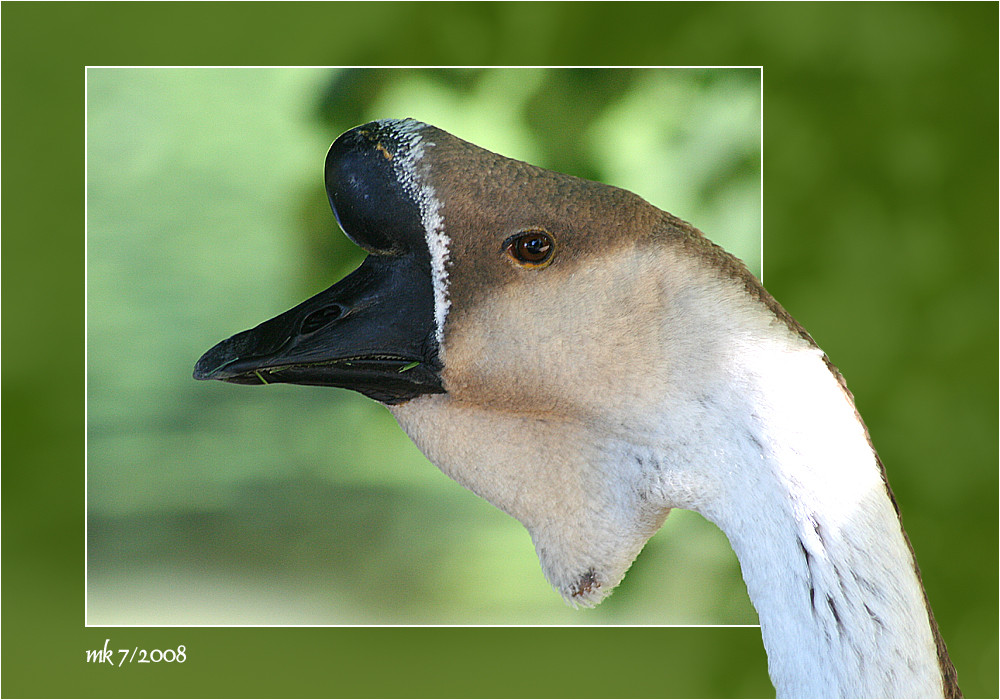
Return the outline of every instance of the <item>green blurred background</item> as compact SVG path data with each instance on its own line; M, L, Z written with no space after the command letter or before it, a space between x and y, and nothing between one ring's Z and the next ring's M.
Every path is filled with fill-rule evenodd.
M707 560L691 547L684 519L674 518L638 561L622 590L589 617L599 626L512 628L218 628L84 627L84 279L85 65L763 65L765 282L774 295L805 325L847 376L897 494L932 603L967 697L997 697L997 5L993 3L205 3L117 3L3 3L3 292L3 695L8 696L600 696L765 696L772 693L757 629L614 627L603 624L604 606L628 607L641 586L666 583L654 564L704 577L683 586L726 590L733 562ZM178 541L137 589L125 586L127 571L105 569L104 612L139 611L149 590L168 590L175 573L203 583L198 601L155 599L170 612L276 611L289 597L259 598L263 590L290 591L317 575L323 580L300 591L311 614L324 603L330 614L376 609L377 591L352 600L317 599L319 592L345 589L333 575L362 578L380 544L412 536L411 564L438 555L418 531L437 519L476 527L453 533L469 555L448 578L516 568L517 582L551 601L524 533L501 567L484 561L484 539L515 542L520 526L455 487L424 462L406 470L410 446L338 461L336 425L391 422L375 405L347 398L334 410L323 390L190 385L190 362L210 343L265 318L331 281L338 238L318 189L321 155L342 121L359 120L316 104L330 84L320 78L310 96L301 85L270 86L288 101L269 134L285 144L243 143L251 115L232 114L232 129L210 122L180 152L163 155L182 163L204 144L248 165L243 180L225 197L159 235L190 239L187 257L169 260L144 206L135 207L135 247L144 239L150 251L104 250L104 266L145 257L146 274L165 277L154 265L191 268L184 279L204 289L157 288L99 267L98 243L91 241L91 293L117 285L124 299L191 296L194 306L115 338L114 325L128 320L128 309L107 309L105 351L128 357L121 373L173 348L164 364L140 367L146 386L166 386L156 375L177 375L176 392L202 391L203 410L231 390L232 402L193 414L173 409L181 394L136 393L115 367L91 374L91 391L121 387L122 404L178 435L120 437L121 488L93 482L92 556L139 568L155 542L167 548L178 531L208 530L195 541L223 543L204 553ZM85 666L83 649L101 647L106 638L122 646L190 646L188 664L111 669ZM184 181L216 188L216 172L191 167L143 192L127 183L121 194L186 211ZM397 511L365 520L368 540L352 572L331 564L343 551L345 525L395 488ZM190 505L170 518L141 502L141 484L179 485L216 469L220 480L173 500ZM232 438L212 467L179 461L182 451L212 451L190 438L195 428ZM646 196L720 237L708 203L696 212L647 191ZM119 154L138 180L166 146L146 129L148 153ZM505 123L499 149L563 169L578 168L517 143ZM232 225L221 253L194 232L220 220ZM90 430L108 429L121 418L112 402L90 416ZM395 571L410 593L432 599L403 560ZM139 100L134 109L180 120L172 103ZM445 495L426 513L412 506L438 479ZM234 496L225 482L237 461L245 470L244 491ZM266 572L227 591L225 570ZM284 440L282 466L261 461L265 445ZM280 547L263 542L266 531L298 543L274 561ZM283 430L267 422L309 414L314 422ZM469 124L441 123L476 142L486 139ZM240 529L256 530L261 547L248 552L235 544L254 538ZM252 279L252 291L236 292L236 268ZM261 237L281 216L274 248ZM242 88L257 93L256 110L272 100L263 88ZM323 558L310 572L297 550ZM108 434L91 436L92 463ZM223 519L215 514L238 497L242 504ZM698 613L740 615L736 600L731 607ZM130 202L117 201L104 214L130 211ZM282 471L292 462L309 466L295 476ZM205 87L206 109L223 95ZM270 525L261 514L298 519ZM234 250L249 235L261 244ZM147 535L121 532L127 522ZM122 143L137 143L123 126ZM550 133L538 148L559 143Z
M726 538L698 516L677 512L649 546L616 595L593 611L574 611L545 583L526 530L441 475L419 454L383 407L348 391L276 385L260 389L191 380L193 360L218 340L273 316L332 283L359 263L363 254L339 232L322 186L322 163L332 138L352 126L379 117L414 116L499 153L628 188L701 227L760 273L760 69L459 69L339 70L317 69L94 69L88 70L88 622L92 624L341 624L593 624L756 623Z

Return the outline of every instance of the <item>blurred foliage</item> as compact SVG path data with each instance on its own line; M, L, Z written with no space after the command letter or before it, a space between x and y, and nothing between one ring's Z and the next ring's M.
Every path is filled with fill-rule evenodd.
M434 69L423 70L197 69L91 69L89 76L89 295L89 618L92 623L660 623L755 623L736 562L723 535L696 515L677 512L643 553L616 594L594 611L573 611L546 585L527 534L518 523L443 477L420 455L382 407L347 391L284 386L255 389L190 380L192 362L215 341L264 320L332 283L359 263L363 254L339 232L322 187L322 165L328 143L345 129L372 118L414 116L498 152L562 171L626 187L700 226L758 270L760 261L760 83L758 70Z

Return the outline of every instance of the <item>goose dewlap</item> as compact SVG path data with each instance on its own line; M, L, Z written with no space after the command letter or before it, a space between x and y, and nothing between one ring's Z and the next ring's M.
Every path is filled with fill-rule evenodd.
M446 474L518 519L529 530L547 580L573 605L594 605L610 593L673 507L693 509L718 525L730 539L758 615L772 679L780 696L844 697L957 695L956 676L927 604L883 471L843 379L808 335L738 262L689 225L624 190L545 170L495 154L414 120L383 120L359 126L338 137L326 160L326 184L335 216L348 236L370 253L356 272L284 314L216 345L197 362L195 378L253 384L286 382L352 388L386 404L415 444Z

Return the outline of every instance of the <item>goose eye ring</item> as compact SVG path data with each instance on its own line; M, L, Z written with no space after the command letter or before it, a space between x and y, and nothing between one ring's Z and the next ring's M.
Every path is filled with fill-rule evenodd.
M551 235L542 229L529 229L518 233L506 240L503 245L503 249L514 262L521 267L535 269L544 267L551 263L555 252L555 243Z

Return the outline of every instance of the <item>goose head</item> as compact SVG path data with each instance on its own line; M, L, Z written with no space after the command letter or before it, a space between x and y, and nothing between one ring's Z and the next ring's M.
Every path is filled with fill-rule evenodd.
M498 155L412 119L359 126L338 137L326 159L325 179L331 205L344 232L369 254L360 267L340 282L276 318L219 343L198 361L194 377L247 384L290 383L347 387L387 404L410 436L448 475L520 520L530 531L548 580L573 604L593 605L613 589L647 539L660 527L670 508L644 494L636 474L616 475L615 470L639 471L638 463L607 467L606 439L640 430L655 417L635 413L656 403L665 376L680 369L664 361L660 345L663 286L672 282L648 273L666 263L663 252L698 234L627 191L546 170Z

